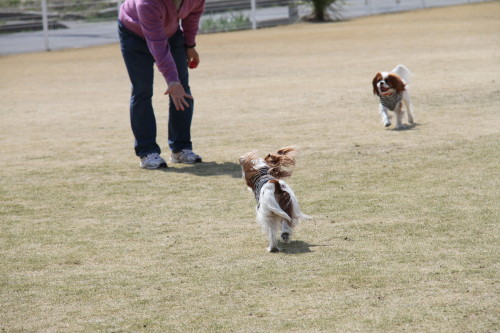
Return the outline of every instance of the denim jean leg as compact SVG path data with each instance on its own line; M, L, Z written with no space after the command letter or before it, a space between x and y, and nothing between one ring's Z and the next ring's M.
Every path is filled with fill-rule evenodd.
M191 133L191 127L194 105L194 100L187 98L186 99L189 104L189 107L185 108L184 111L176 110L172 100L170 97L169 104L168 140L170 149L174 152L178 152L184 149L188 149L192 150ZM178 75L182 85L186 93L191 94L189 83L189 79L187 57L184 38L182 31L178 30L176 34L169 39L169 44L172 55L176 64Z
M122 53L131 83L130 116L131 125L135 140L135 151L137 156L143 157L150 153L160 153L161 151L159 146L156 142L157 129L155 116L152 104L154 72L154 59L149 50L146 41L138 36L132 33L119 24L119 34Z

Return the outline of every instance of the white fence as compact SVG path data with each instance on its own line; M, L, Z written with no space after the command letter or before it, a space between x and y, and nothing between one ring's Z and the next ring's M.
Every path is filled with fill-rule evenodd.
M474 3L492 1L490 0L348 0L338 7L341 18L348 18L371 15L413 10L430 8Z
M117 12L122 0L0 0L0 54L4 54L46 50L70 47L78 47L117 42L116 26ZM206 9L200 24L200 33L207 33L233 30L252 29L291 23L312 12L311 0L206 0ZM361 16L419 9L491 1L495 0L345 0L332 7L330 12L331 16L346 19Z

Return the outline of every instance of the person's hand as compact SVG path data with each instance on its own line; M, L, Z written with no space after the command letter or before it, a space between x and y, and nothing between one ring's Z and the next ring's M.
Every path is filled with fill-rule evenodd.
M199 65L200 61L199 55L196 50L195 48L188 48L186 49L188 64L189 68L194 69L192 68L196 68Z
M189 107L189 102L185 99L188 98L193 99L193 97L185 92L183 86L178 82L174 82L169 85L167 90L165 93L165 95L169 94L173 101L175 106L176 110L180 110L184 111L186 107Z

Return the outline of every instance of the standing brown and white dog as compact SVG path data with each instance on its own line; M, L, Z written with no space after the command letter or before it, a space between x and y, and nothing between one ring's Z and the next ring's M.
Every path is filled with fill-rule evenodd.
M300 218L308 218L301 211L299 207L298 202L291 188L281 179L286 177L291 176L291 171L286 169L296 164L294 156L295 150L292 148L282 148L274 154L269 154L263 159L258 157L255 151L246 154L240 157L239 161L242 168L243 177L248 187L253 191L257 204L257 221L262 227L264 232L267 234L269 243L268 252L279 252L280 250L278 246L277 235L281 228L281 233L280 237L283 242L288 243L292 234L293 229L298 223Z
M399 65L390 72L378 72L373 79L372 83L374 94L378 95L380 99L379 111L382 118L382 122L386 128L391 125L388 114L389 110L395 112L397 121L396 128L399 129L404 128L402 121L403 112L402 108L404 103L407 113L407 117L410 124L414 123L413 119L412 108L408 87L409 80L411 73L404 65Z

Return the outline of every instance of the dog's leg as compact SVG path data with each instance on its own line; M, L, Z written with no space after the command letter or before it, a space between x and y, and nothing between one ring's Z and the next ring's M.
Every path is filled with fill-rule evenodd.
M408 121L410 124L414 124L414 122L412 110L412 106L409 95L408 97L403 99L404 104L407 111L407 115Z
M282 229L281 238L284 243L289 243L292 233L292 229L288 221L284 220L282 220L281 225L282 225Z
M270 252L279 252L280 250L278 246L277 237L277 221L271 218L266 221L266 230L268 238L269 243L269 247L266 249Z
M396 107L394 111L396 115L397 124L396 125L396 129L401 129L403 128L402 119L403 113L402 108L402 104L400 101Z
M390 120L389 119L387 111L388 111L386 107L384 107L381 103L379 106L379 112L381 116L382 122L383 123L385 127L389 127L391 124Z

